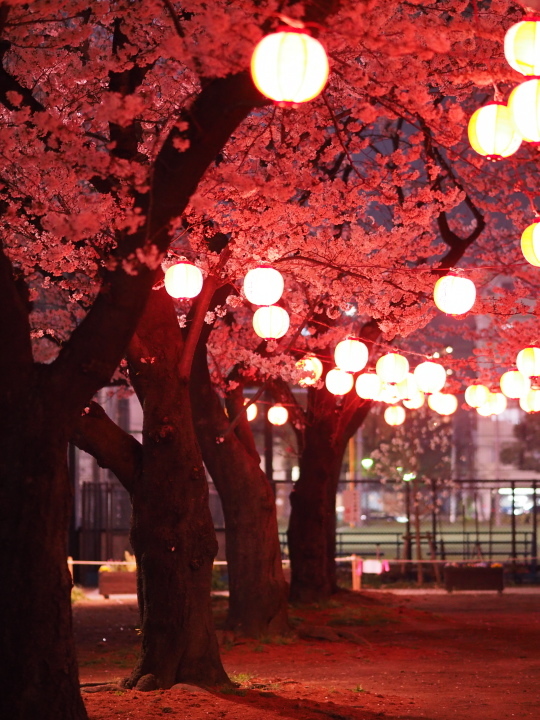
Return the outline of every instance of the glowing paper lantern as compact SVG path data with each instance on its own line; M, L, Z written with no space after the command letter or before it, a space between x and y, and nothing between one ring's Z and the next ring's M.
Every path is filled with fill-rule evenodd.
M258 412L257 404L253 403L247 407L246 412L246 417L249 422L253 421L257 416ZM244 405L248 404L249 400L245 399Z
M496 392L497 393L490 392L488 399L483 405L477 408L478 413L483 416L497 415L502 413L507 407L507 398L502 393Z
M508 371L503 374L500 379L500 387L504 395L509 398L521 398L530 388L530 384L529 379L524 376L520 371Z
M514 125L524 140L528 142L536 143L540 143L540 79L535 78L526 81L516 86L510 95L508 103Z
M264 37L255 48L251 62L251 70L253 81L261 93L279 103L291 103L295 104L308 101L320 94L326 83L329 72L328 59L323 45L305 31L289 28Z
M405 410L400 406L390 406L385 410L384 414L384 418L387 424L393 426L397 426L403 424L406 416Z
M447 275L440 278L436 283L434 289L434 301L436 306L443 312L450 315L461 315L467 312L473 307L476 297L476 289L474 284L470 279L456 275Z
M382 380L374 373L361 373L356 380L355 388L359 397L365 399L376 399L380 393L382 388Z
M177 299L190 299L196 297L201 291L203 284L203 277L200 269L193 264L186 261L182 261L171 266L166 270L164 278L165 289L170 296Z
M305 356L305 357L296 362L296 367L304 374L298 382L301 387L310 386L316 384L322 375L323 369L322 362L317 358L313 356Z
M276 404L268 409L267 416L268 420L272 425L279 426L283 425L287 422L288 418L288 411L282 404Z
M408 373L406 377L396 385L396 390L400 398L405 400L409 399L418 393L418 386L415 379L414 375L412 373Z
M390 383L398 383L405 379L409 370L409 364L407 359L403 356L397 353L389 353L379 358L376 364L376 372L383 382Z
M417 409L421 408L424 404L425 400L425 396L423 392L419 390L415 395L408 399L404 399L403 402L404 407L408 409Z
M355 338L347 338L336 345L334 355L335 363L338 368L347 372L356 373L364 368L368 361L369 354L367 346L362 342Z
M457 409L458 405L458 401L455 395L447 393L436 392L428 396L428 406L440 415L447 416L453 414Z
M419 364L414 370L414 375L418 388L425 393L432 393L439 392L444 387L446 380L446 372L444 367L438 363L427 361Z
M478 408L486 403L489 397L490 393L489 389L485 386L481 384L473 384L466 389L465 394L465 402L470 406L474 408Z
M376 401L381 402L388 404L394 404L398 403L401 399L396 389L396 385L383 383L379 394L375 399Z
M504 40L504 51L505 57L510 66L518 72L526 76L540 76L540 31L539 20L533 17L529 17L510 27L506 33Z
M258 308L254 314L253 319L253 326L256 333L259 337L266 339L276 339L280 338L286 334L289 328L289 316L286 310L276 305Z
M520 406L525 412L529 413L540 412L540 390L530 389L524 396L520 398L519 402Z
M245 276L243 285L244 293L249 302L256 305L265 306L269 306L274 304L279 301L283 293L284 287L284 281L281 273L272 267L264 266L260 266L249 271Z
M524 230L521 236L521 250L526 260L533 266L540 267L540 220L536 220Z
M351 374L337 368L336 368L329 371L326 376L325 381L326 386L329 392L335 395L346 395L352 388L355 380Z
M517 369L526 377L536 377L540 376L540 348L534 347L527 347L518 353L516 360Z
M496 160L513 155L521 145L522 137L517 131L508 107L504 103L494 102L477 109L470 119L468 126L468 135L470 144L476 152L490 160Z

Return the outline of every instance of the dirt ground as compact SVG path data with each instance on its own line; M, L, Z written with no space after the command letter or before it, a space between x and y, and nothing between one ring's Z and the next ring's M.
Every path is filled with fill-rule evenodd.
M169 716L185 720L276 720L287 717L296 720L396 720L400 718L440 720L503 720L507 718L540 718L540 589L523 589L494 593L446 593L442 591L411 591L343 593L326 606L313 610L291 607L291 619L300 638L284 638L266 642L234 641L223 635L222 658L226 669L239 688L208 691L183 684L170 690L145 693L124 690L110 684L128 675L136 657L138 644L136 603L133 598L114 596L107 600L93 596L74 605L75 630L78 642L83 693L91 720L142 719ZM217 624L226 611L226 598L215 599Z

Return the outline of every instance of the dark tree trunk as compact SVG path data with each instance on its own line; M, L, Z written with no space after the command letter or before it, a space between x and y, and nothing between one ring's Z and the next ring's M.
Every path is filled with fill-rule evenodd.
M139 662L127 684L140 689L168 688L181 681L202 685L214 685L229 682L222 666L212 618L210 595L213 560L217 551L217 543L208 504L208 487L191 415L191 406L187 383L178 378L177 369L183 352L183 344L171 299L163 289L152 293L129 352L132 379L144 409L142 474L133 487L132 502L133 509L131 538L138 565L139 602L142 622L142 650Z
M72 627L70 594L72 584L66 561L71 499L67 468L67 444L65 423L50 397L44 401L40 388L32 385L30 380L27 397L18 396L18 406L7 416L4 404L0 432L0 569L2 580L0 599L0 644L2 655L2 691L0 695L0 717L12 720L84 720L87 716L80 694Z
M274 495L269 481L259 466L260 461L244 413L234 432L228 432L229 423L220 401L211 384L207 366L206 347L201 346L195 357L191 388L196 429L205 462L221 499L225 520L226 550L230 592L227 625L237 633L252 637L287 634L290 630L287 614L287 585L283 574ZM244 407L240 388L227 404L231 419Z
M304 450L300 458L300 475L290 496L291 510L288 532L288 540L291 565L291 601L301 603L319 602L328 599L337 589L335 558L336 515L335 510L336 494L344 448L343 442L333 443L332 438L335 430L327 420L323 419L306 427Z
M362 424L370 409L370 402L360 402L356 396L349 395L336 405L336 399L324 388L308 390L308 405L300 461L300 476L291 495L291 512L288 531L288 540L291 565L291 598L292 602L307 603L324 601L337 590L335 554L336 516L335 511L336 495L343 457L348 441Z

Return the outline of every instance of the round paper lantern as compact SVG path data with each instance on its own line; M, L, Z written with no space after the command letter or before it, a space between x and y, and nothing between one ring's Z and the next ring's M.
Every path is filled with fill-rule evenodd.
M256 333L259 337L266 339L277 339L283 337L287 332L289 328L289 316L286 310L276 305L258 308L254 314L253 319L253 326Z
M412 373L408 373L405 378L396 385L396 390L398 394L401 399L405 400L409 399L418 393L418 386L415 379L414 375Z
M458 401L455 395L447 393L436 392L428 396L428 406L440 415L447 416L453 414L457 409L458 405Z
M201 291L203 284L203 277L200 269L193 264L187 261L182 261L171 266L166 270L164 278L165 289L170 296L177 299L190 299L196 297Z
M425 401L425 397L424 392L418 390L417 393L408 399L404 399L403 402L404 407L408 409L418 409L423 406Z
M517 130L525 141L535 143L540 143L540 79L535 78L526 81L516 86L510 95L508 102L508 106L510 110L513 122Z
M489 397L490 393L489 389L485 385L479 384L473 384L466 389L465 394L465 402L470 406L474 408L478 408L486 403Z
M436 283L434 289L434 301L436 306L443 312L449 315L461 315L467 312L473 307L476 297L476 289L474 284L470 279L456 275L447 275L440 278Z
M388 404L396 404L401 400L400 396L397 391L395 384L389 384L383 383L379 395L374 399L378 402L382 402Z
M497 393L490 392L487 400L484 404L477 408L477 412L481 415L486 417L492 415L497 415L502 413L507 407L507 398L502 393L496 392Z
M521 249L524 257L532 266L540 267L540 219L534 222L524 230L521 236Z
M337 368L336 368L329 371L326 376L325 381L326 386L329 392L335 395L346 395L352 388L355 380L351 374Z
M406 416L405 410L400 406L391 406L385 409L384 418L387 424L393 426L397 426L403 424Z
M527 347L518 353L516 360L517 369L526 377L536 377L540 376L540 348L534 347Z
M376 372L383 382L396 384L405 379L409 370L409 364L407 359L403 356L397 353L389 353L379 358L376 364Z
M288 28L264 37L255 48L251 62L251 70L253 81L261 93L279 103L291 103L295 104L308 101L320 94L326 83L329 72L328 59L323 45L305 31Z
M505 35L504 42L504 51L505 57L510 66L518 72L526 76L540 76L540 34L539 19L532 17L528 17L509 28Z
M323 371L323 366L321 361L317 358L313 356L305 356L305 357L296 362L296 366L303 374L301 378L298 382L299 385L303 387L310 386L316 384L322 375Z
M534 413L540 411L540 390L531 389L522 397L519 400L520 407L527 413Z
M522 137L517 131L508 107L504 103L493 102L476 110L471 117L468 126L468 135L470 144L476 152L490 160L496 160L513 155L521 145Z
M356 373L364 368L368 361L369 354L367 346L359 340L351 337L339 342L335 349L334 355L335 363L338 368L347 372Z
M524 376L520 371L508 371L503 374L500 379L500 387L503 394L509 398L521 398L530 388L530 384L529 379Z
M246 412L246 417L249 422L253 421L257 416L258 412L258 409L256 403L252 403L247 407ZM249 400L245 399L244 405L248 404Z
M279 426L283 425L287 422L288 418L288 410L281 404L275 404L268 409L267 416L268 420L272 425Z
M446 380L446 372L444 367L438 363L427 361L419 364L414 370L414 375L418 388L425 393L432 393L439 392L444 387Z
M382 380L374 373L362 373L357 377L355 386L357 394L360 398L373 400L377 398L381 391L382 387Z
M281 273L272 267L264 266L260 266L249 271L245 276L243 285L244 293L249 302L256 305L265 306L269 306L274 304L279 301L283 293L284 287L284 281Z

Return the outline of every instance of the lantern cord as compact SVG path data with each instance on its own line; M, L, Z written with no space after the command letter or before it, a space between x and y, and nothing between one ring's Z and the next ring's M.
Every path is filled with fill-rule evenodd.
M503 94L500 90L494 80L492 83L494 91L494 101L497 102L502 102L503 98ZM475 5L476 7L476 3L475 1Z

